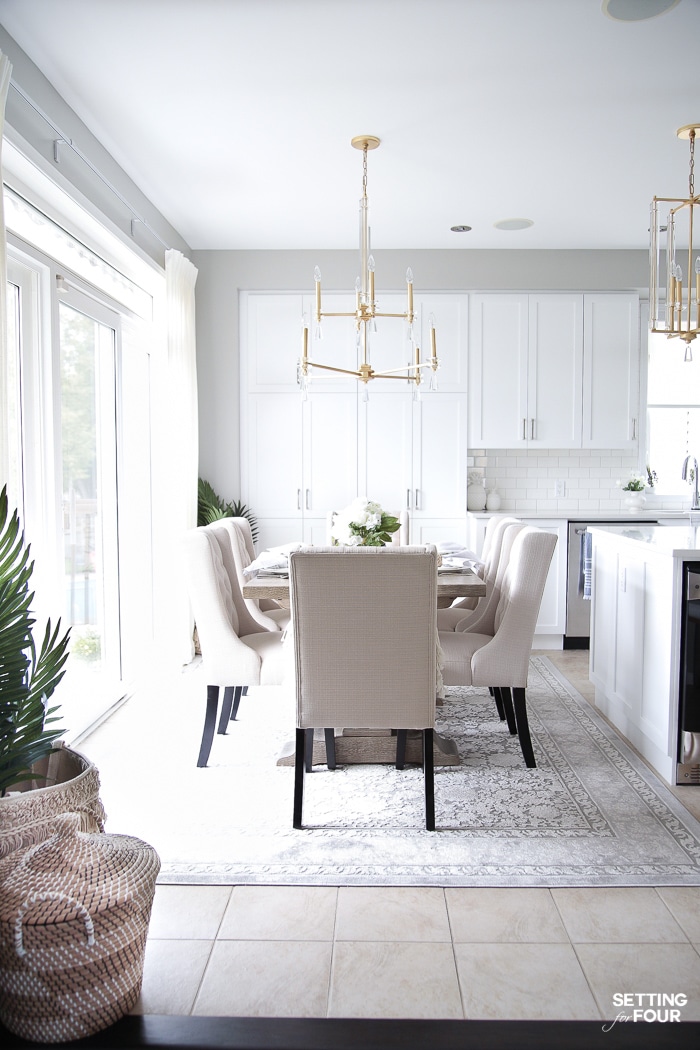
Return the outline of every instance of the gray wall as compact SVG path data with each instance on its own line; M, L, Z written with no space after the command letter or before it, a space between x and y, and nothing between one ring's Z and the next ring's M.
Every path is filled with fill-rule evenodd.
M313 292L313 267L320 266L326 290L353 291L358 263L358 251L193 251L192 258L199 271L197 283L197 329L200 426L200 472L226 500L240 497L238 439L240 414L238 293L243 290ZM412 266L417 291L537 290L612 291L635 290L645 295L648 281L648 254L644 251L536 251L524 250L374 251L377 268L377 287L388 290L405 288L405 268ZM298 352L298 333L291 332L289 344L290 364Z
M133 239L130 232L133 214L68 146L60 147L58 165L54 160L54 143L56 133L48 122L10 84L6 109L6 136L58 184L76 188L99 215L106 216L139 251L163 266L165 245L190 255L189 246L149 201L72 110L9 34L0 25L0 49L12 63L12 79L32 101L90 160L95 167L148 224L155 233L156 237L140 223L136 225Z

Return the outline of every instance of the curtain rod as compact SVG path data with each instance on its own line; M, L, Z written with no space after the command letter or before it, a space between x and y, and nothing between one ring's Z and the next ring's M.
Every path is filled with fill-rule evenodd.
M171 246L164 241L143 216L133 206L110 181L56 124L48 115L12 78L9 84L33 110L43 119L57 136L54 142L54 161L60 165L59 150L61 145L67 145L76 155L103 184L124 206L132 214L131 225L131 234L134 238L134 224L138 222L168 251Z

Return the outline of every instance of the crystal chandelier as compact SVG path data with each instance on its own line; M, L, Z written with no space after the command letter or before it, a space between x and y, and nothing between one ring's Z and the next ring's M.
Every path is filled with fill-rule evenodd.
M298 370L300 386L305 394L314 369L353 376L363 383L365 392L369 381L376 378L397 379L414 383L416 392L421 384L421 371L426 368L431 369L430 384L434 389L438 364L434 318L431 313L429 320L430 342L430 358L422 362L420 348L414 334L414 325L417 319L414 309L413 292L413 274L409 267L406 272L406 310L402 313L386 313L379 310L375 295L375 263L370 251L370 232L368 222L367 169L367 153L380 145L380 139L372 135L354 136L350 145L363 152L363 169L362 196L360 200L360 273L355 286L355 310L346 312L330 312L322 310L321 273L317 266L314 271L315 287L315 304L314 315L317 341L321 335L321 323L324 318L351 317L355 319L358 365L356 369L343 368L309 359L309 326L304 320L302 352ZM374 371L370 361L370 331L376 331L376 318L397 318L406 321L411 348L409 363L384 371Z
M690 155L688 199L654 197L651 206L650 241L650 331L666 334L668 338L680 338L686 342L685 360L692 360L691 343L700 332L700 247L694 247L694 237L697 246L700 227L700 196L695 194L694 179L694 161L696 133L700 130L700 124L688 124L677 130L678 137L689 140Z

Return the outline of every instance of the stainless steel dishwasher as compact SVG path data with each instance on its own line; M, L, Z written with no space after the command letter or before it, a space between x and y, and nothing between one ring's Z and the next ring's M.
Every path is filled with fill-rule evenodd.
M626 516L607 520L569 520L567 554L567 603L566 630L564 641L564 649L588 649L590 636L590 587L591 581L590 542L587 538L587 529L591 526L613 525L656 524L648 518L636 519Z

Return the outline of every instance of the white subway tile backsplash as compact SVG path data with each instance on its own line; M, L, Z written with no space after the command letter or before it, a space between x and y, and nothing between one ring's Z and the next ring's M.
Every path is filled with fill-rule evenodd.
M617 450L595 450L589 453L584 450L470 450L473 464L482 469L488 487L496 486L501 496L503 510L524 513L529 510L558 512L593 511L620 511L624 505L624 497L616 482L630 471L638 469L637 457ZM554 498L554 481L565 481L565 498ZM680 501L664 501L664 509L680 509ZM661 502L652 496L655 508L661 508Z

